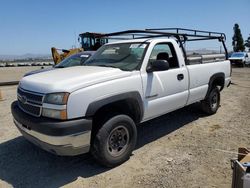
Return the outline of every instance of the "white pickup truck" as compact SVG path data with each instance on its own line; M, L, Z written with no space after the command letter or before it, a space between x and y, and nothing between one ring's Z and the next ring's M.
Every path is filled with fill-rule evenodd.
M15 125L26 139L46 150L58 155L76 155L89 152L102 164L110 167L118 165L127 160L130 156L136 144L137 136L137 130L136 125L175 110L196 102L201 102L202 108L207 114L215 114L220 105L220 92L225 86L229 86L231 81L231 69L229 60L215 60L208 63L188 65L188 59L180 46L180 42L172 38L150 37L146 38L119 41L103 45L83 66L79 66L57 69L24 77L20 81L17 92L17 101L13 102L11 107Z

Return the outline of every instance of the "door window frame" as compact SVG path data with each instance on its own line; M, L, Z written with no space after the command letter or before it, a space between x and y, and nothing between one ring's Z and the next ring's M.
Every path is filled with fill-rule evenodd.
M178 67L173 67L169 66L171 67L167 70L180 68L179 60L178 59L173 43L169 42L158 42L160 43L156 43L152 49L152 50L149 56L148 62L146 68L149 66L150 66L150 58L152 54L155 47L156 46L160 44L164 44L168 45L172 55L172 57L175 61L176 60Z

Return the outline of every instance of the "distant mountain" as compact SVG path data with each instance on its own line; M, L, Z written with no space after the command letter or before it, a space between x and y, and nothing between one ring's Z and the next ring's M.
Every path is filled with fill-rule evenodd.
M51 54L38 54L26 53L28 54L18 55L0 55L0 60L10 60L8 61L13 60L28 59L49 59L53 58L51 56Z

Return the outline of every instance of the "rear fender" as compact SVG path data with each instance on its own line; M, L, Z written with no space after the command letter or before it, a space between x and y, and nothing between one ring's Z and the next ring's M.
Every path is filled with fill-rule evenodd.
M207 98L210 92L213 88L213 87L218 86L220 86L220 91L222 91L224 87L225 79L225 74L221 72L219 73L217 73L211 76L208 84L208 88L207 93L205 98Z

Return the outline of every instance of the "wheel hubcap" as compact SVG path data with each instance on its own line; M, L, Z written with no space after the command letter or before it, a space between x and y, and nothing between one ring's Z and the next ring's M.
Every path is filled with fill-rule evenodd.
M107 145L108 152L113 156L116 157L122 154L126 149L128 145L129 139L129 134L128 130L125 126L121 125L112 130L112 132L110 133Z
M211 106L213 109L217 107L218 100L218 96L216 92L211 98Z

